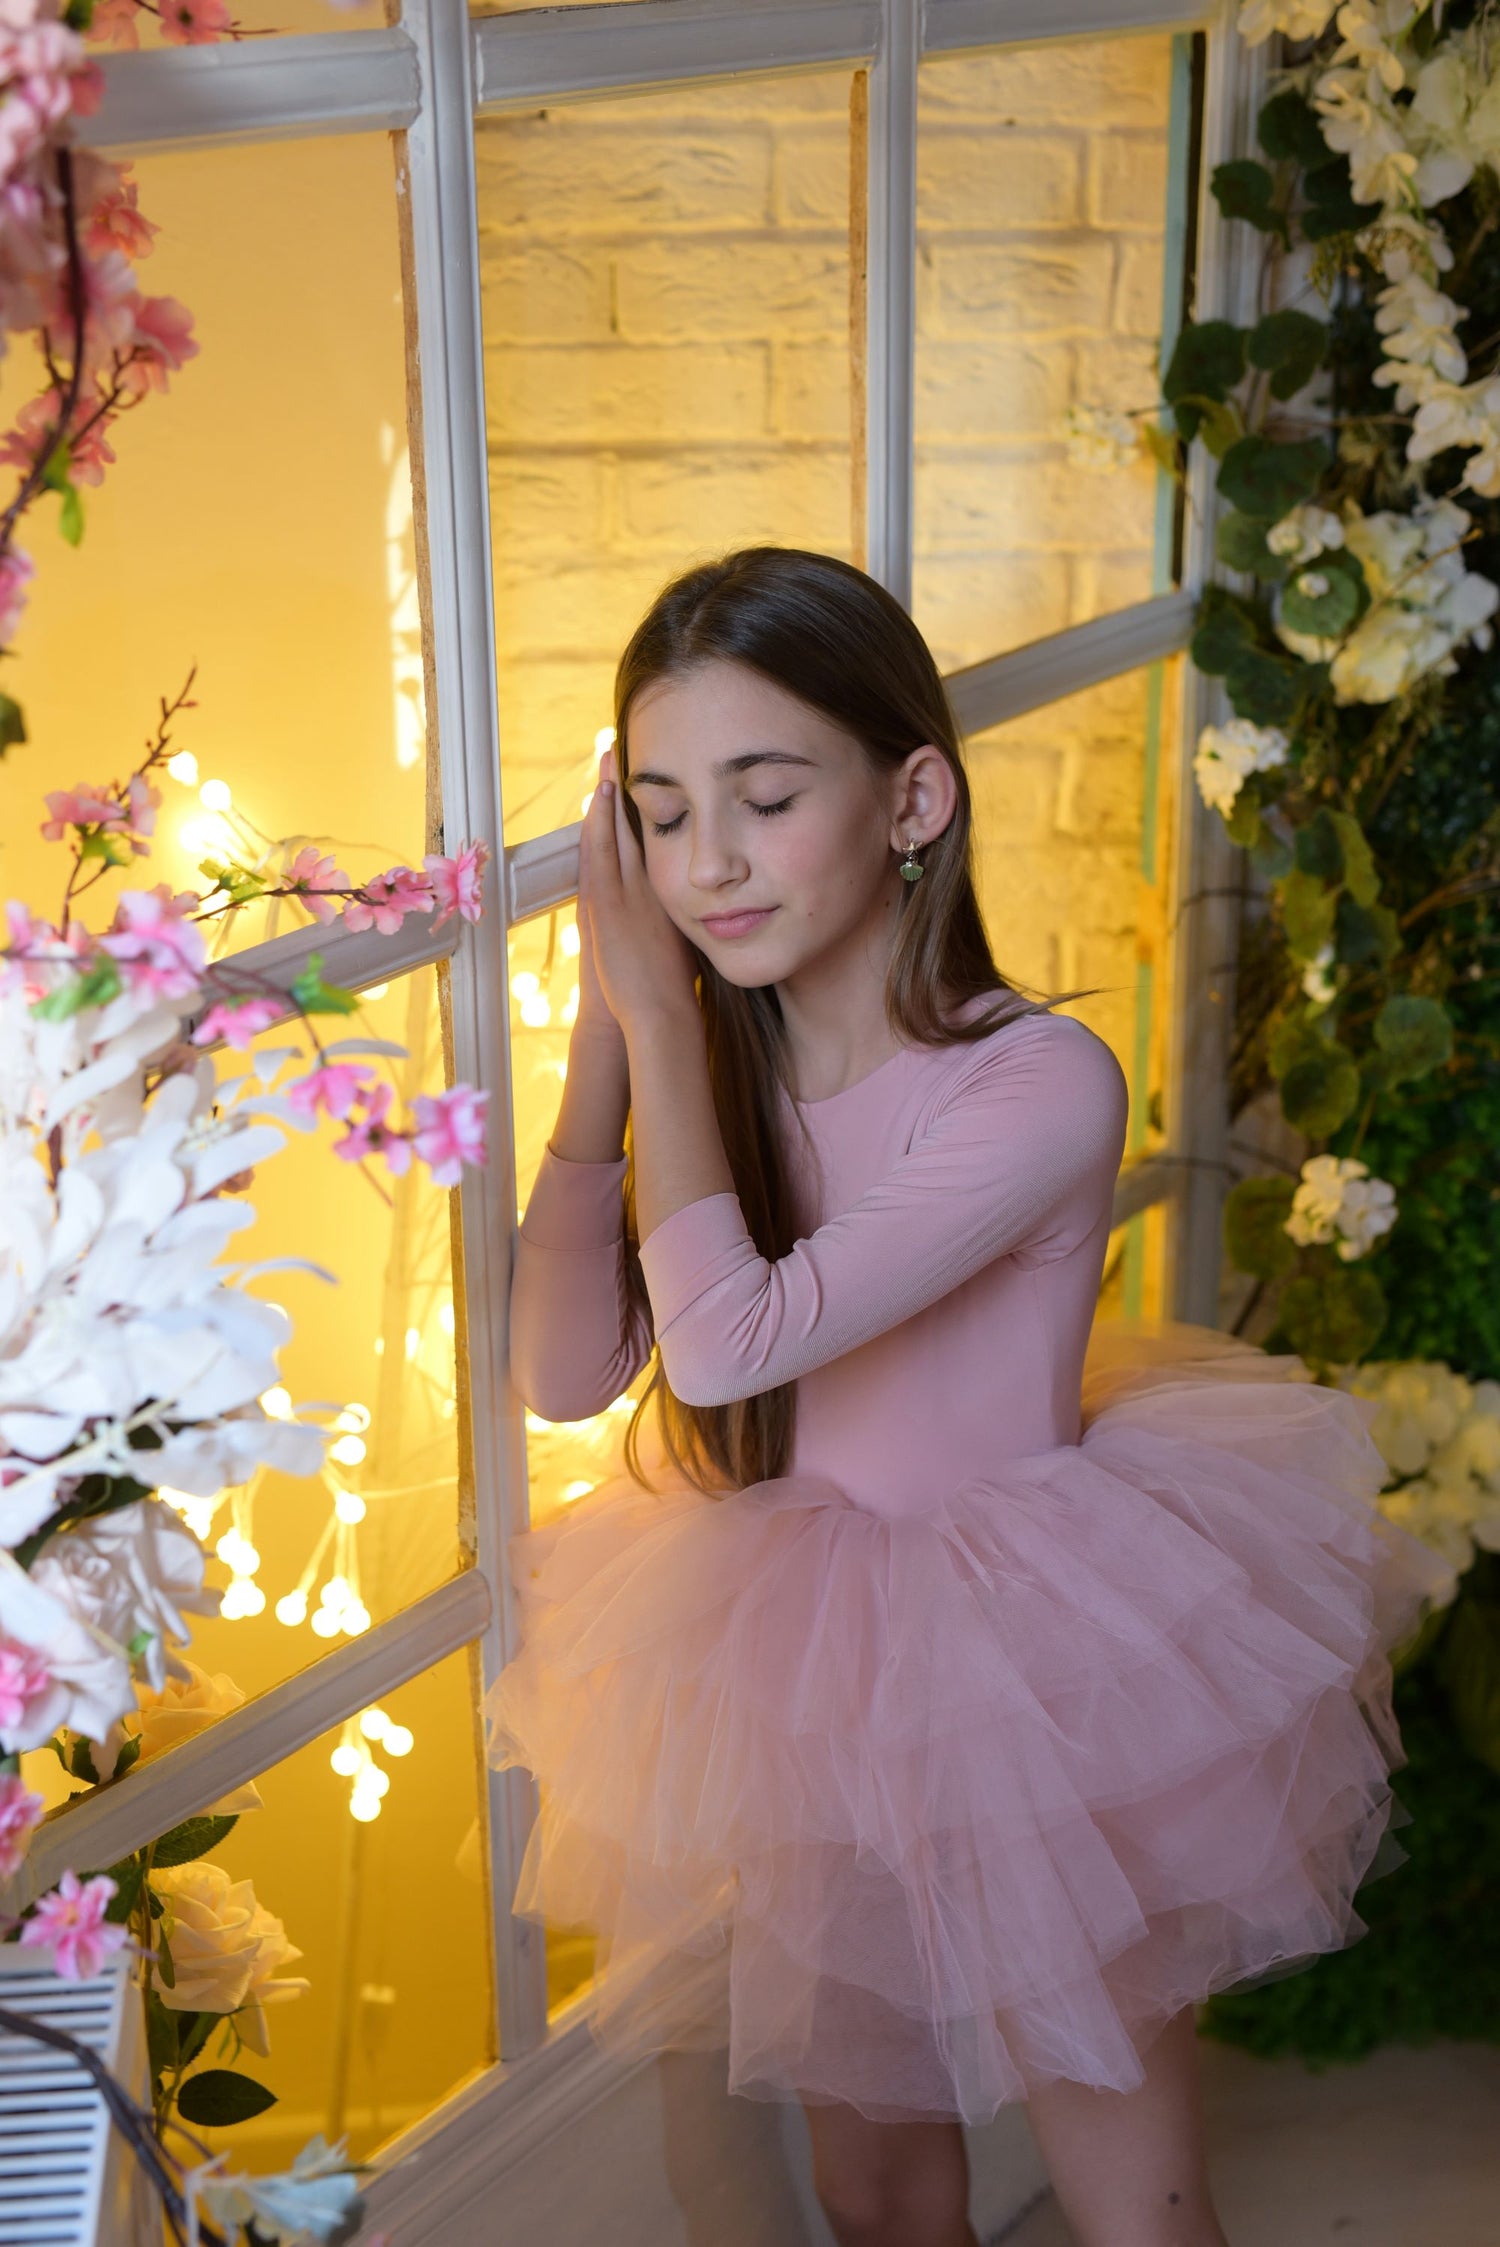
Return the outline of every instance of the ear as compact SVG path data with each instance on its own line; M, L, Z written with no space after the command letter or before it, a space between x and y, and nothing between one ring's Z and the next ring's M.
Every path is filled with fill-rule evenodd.
M902 852L910 839L922 845L939 835L949 826L957 807L958 790L953 769L948 757L934 744L925 744L909 754L898 772L894 794L892 846Z

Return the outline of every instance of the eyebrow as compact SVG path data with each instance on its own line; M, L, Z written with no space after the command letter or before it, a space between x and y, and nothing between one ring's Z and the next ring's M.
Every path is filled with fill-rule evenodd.
M815 760L786 751L769 749L748 750L710 766L711 776L716 779L726 778L760 764L794 765L815 768ZM630 775L625 784L628 790L646 784L679 789L682 784L672 776L661 772L645 770Z

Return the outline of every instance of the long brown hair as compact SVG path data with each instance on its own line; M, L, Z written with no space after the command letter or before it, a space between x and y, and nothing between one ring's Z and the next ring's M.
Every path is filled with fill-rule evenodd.
M762 545L737 551L678 576L658 596L622 654L615 681L616 760L626 814L639 841L641 815L623 784L629 773L629 717L634 698L648 685L716 660L737 663L788 691L853 737L877 769L892 769L924 743L938 747L953 769L958 801L950 825L925 847L922 880L904 885L884 993L888 1023L901 1044L938 1045L980 1039L1005 1022L1088 994L1032 995L1000 974L992 955L973 880L971 795L957 728L933 657L915 624L896 600L864 572L832 556ZM789 1252L798 1237L790 1183L778 1133L777 1088L788 1088L783 1021L774 986L744 988L731 984L695 946L713 1099L727 1159L748 1231L760 1255L772 1261ZM625 1458L633 1477L650 1489L639 1451L640 1419L654 1399L665 1452L689 1482L711 1496L785 1473L791 1464L796 1386L788 1384L720 1406L689 1406L673 1394L658 1352L626 1437ZM633 1139L627 1127L625 1196L628 1288L645 1305L635 1212ZM951 1010L987 991L997 993L996 1006L963 1022L951 1020Z

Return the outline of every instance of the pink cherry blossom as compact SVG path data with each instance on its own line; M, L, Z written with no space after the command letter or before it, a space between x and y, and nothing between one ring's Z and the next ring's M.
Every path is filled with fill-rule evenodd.
M127 168L82 148L74 151L74 175L82 221L82 243L87 254L99 256L114 248L132 262L150 253L159 228L139 211L137 183ZM98 28L101 9L96 5L90 27L91 33ZM129 0L132 23L136 14L134 0Z
M169 296L140 297L134 307L133 358L121 374L124 387L137 397L152 389L166 392L168 373L179 371L188 360L197 355L200 347L192 335L192 313L176 299Z
M90 1979L101 1971L106 1957L129 1941L126 1926L106 1921L103 1914L116 1892L116 1882L104 1873L82 1882L71 1868L67 1869L55 1890L39 1899L23 1929L24 1939L52 1950L55 1970L63 1979Z
M432 912L435 902L431 883L427 876L407 867L396 867L362 885L359 895L347 903L342 917L344 925L355 932L375 926L381 934L392 934L399 930L408 914L414 912Z
M246 1051L255 1036L283 1018L286 1011L283 1002L269 996L250 995L213 1003L192 1033L192 1042L202 1046L221 1040L232 1049Z
M140 300L133 272L127 260L115 249L99 257L82 259L85 319L85 361L90 368L112 363L112 355L129 350L134 337ZM66 266L56 276L47 325L60 327L70 335L75 319L73 288Z
M17 1774L0 1772L0 1877L8 1877L19 1868L30 1836L40 1822L44 1811L44 1798L28 1789Z
M78 782L71 791L50 791L45 798L50 816L39 830L45 840L62 841L69 827L84 828L116 829L123 823L124 813L118 798L112 789Z
M14 427L0 440L0 462L29 471L35 462L51 450L60 418L62 399L54 387L27 401L18 414ZM114 464L115 456L106 436L114 417L105 416L86 427L81 426L95 409L84 399L79 406L69 444L69 474L74 483L96 486L102 482L105 468Z
M151 891L121 893L113 929L100 939L101 947L121 964L131 990L169 999L190 996L197 988L206 965L202 934L186 917L200 902L191 891L173 896L166 884L158 884Z
M89 36L102 44L120 49L134 50L139 47L138 21L139 9L138 0L96 0L89 26Z
M305 1077L290 1083L286 1088L286 1096L293 1109L306 1116L314 1116L321 1108L338 1120L348 1117L356 1100L366 1096L366 1082L357 1066L346 1063L331 1063L317 1066Z
M392 1086L381 1080L373 1080L362 1088L360 1098L365 1111L362 1117L352 1115L345 1137L333 1143L333 1152L345 1161L360 1161L377 1152L384 1155L389 1170L395 1175L402 1175L409 1169L412 1158L411 1140L404 1134L391 1131L385 1121L393 1099Z
M15 634L25 607L27 586L34 574L34 565L29 557L19 549L12 547L0 554L0 645L8 643Z
M322 854L313 846L306 846L299 852L284 876L282 886L297 898L319 922L326 923L335 917L338 900L320 893L347 890L350 886L348 875L337 866L332 856Z
M464 1163L483 1165L487 1156L485 1112L489 1094L461 1084L439 1095L419 1095L413 1103L418 1127L415 1136L415 1152L430 1167L435 1184L446 1186L458 1185Z
M489 845L480 841L462 847L455 857L446 857L430 854L423 860L439 909L433 928L440 926L456 912L469 922L477 922L482 912L483 871L490 858Z
M226 0L161 0L160 21L164 40L177 44L208 44L222 38L232 25L232 15Z
M25 1717L28 1706L51 1687L52 1678L46 1662L36 1649L14 1640L0 1638L0 1744L6 1743Z

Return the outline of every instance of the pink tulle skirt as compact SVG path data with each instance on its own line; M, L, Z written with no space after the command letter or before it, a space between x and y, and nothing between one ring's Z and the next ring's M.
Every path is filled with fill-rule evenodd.
M487 1696L491 1762L535 1772L542 1796L513 1899L521 1916L596 1930L598 1972L582 2003L596 2040L617 2056L727 2047L730 2090L753 2098L848 2102L873 2120L985 2119L1055 2078L1128 2092L1143 2081L1141 2053L1170 2015L1218 1990L1348 1945L1366 1931L1353 1900L1361 1879L1405 1860L1390 1828L1409 1820L1387 1782L1405 1760L1391 1704L1390 1654L1448 1580L1442 1563L1373 1508L1385 1471L1367 1430L1374 1407L1211 1329L1098 1329L1090 1346L1081 1443L1011 1460L943 1494L918 1518L886 1519L826 1481L791 1474L715 1499L678 1486L653 1495L622 1475L512 1545L524 1644Z

